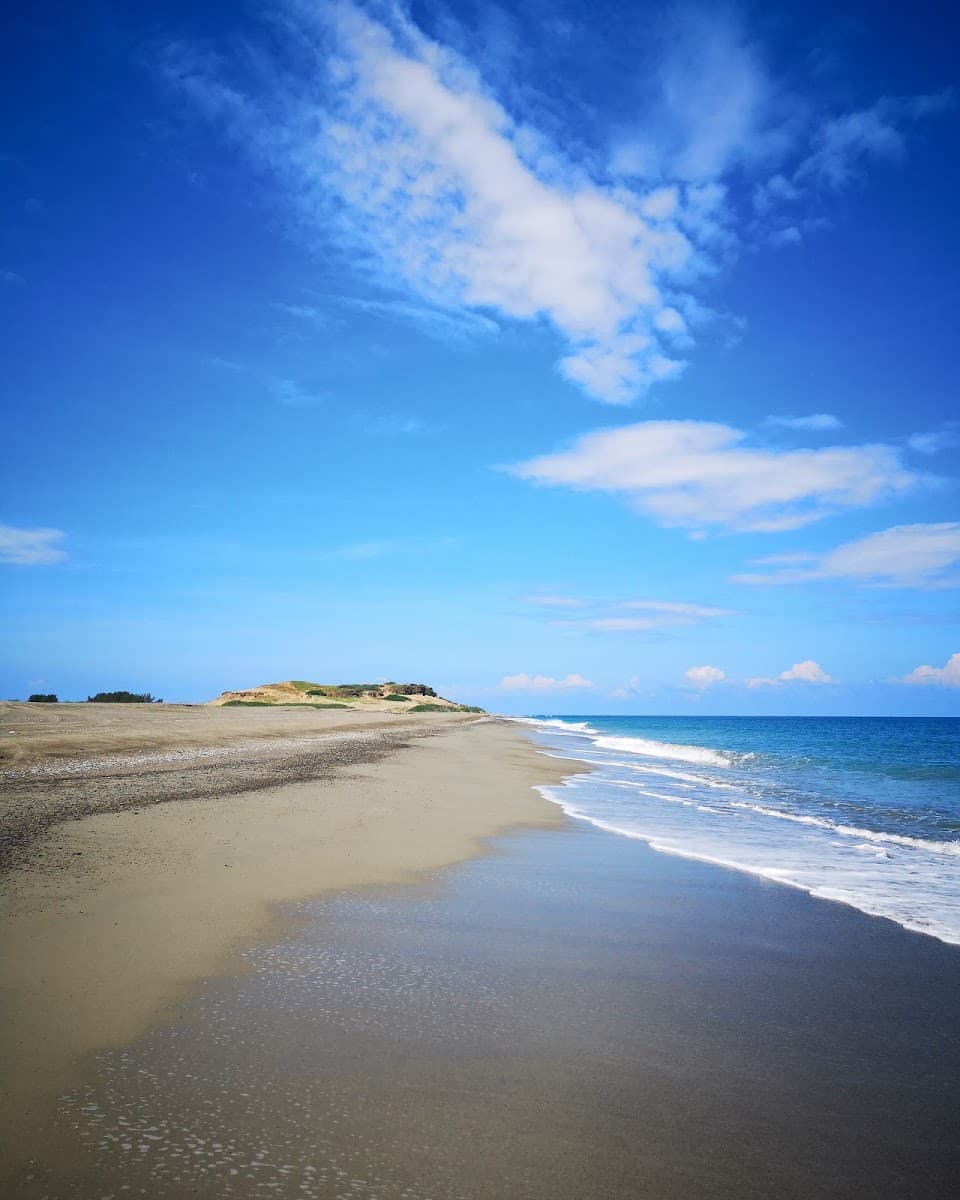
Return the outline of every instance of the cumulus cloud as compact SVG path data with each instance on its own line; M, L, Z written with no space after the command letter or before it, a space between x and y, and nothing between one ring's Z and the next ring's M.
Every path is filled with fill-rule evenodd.
M840 429L843 424L835 415L824 413L817 413L804 416L780 416L772 415L766 419L768 425L808 431L826 431Z
M805 660L794 664L789 668L783 671L776 677L752 677L745 680L746 686L751 688L770 687L776 687L785 682L799 682L811 684L831 684L836 682L820 665L813 660Z
M903 678L901 682L911 685L953 687L960 688L960 652L951 655L943 667L936 667L928 665L920 665Z
M941 587L954 585L960 581L956 568L960 562L960 522L896 526L841 545L823 555L777 556L756 561L762 564L787 563L774 572L740 574L732 577L733 582L758 585L778 585L828 579L839 579L881 586Z
M594 684L578 673L571 673L561 679L542 675L531 675L524 673L504 676L500 681L499 688L506 691L543 691L593 688Z
M723 670L711 665L705 665L691 667L685 671L685 677L692 686L699 690L705 690L715 684L722 682L726 679L726 674Z
M692 340L688 315L705 280L740 251L756 224L812 188L841 187L868 159L899 157L904 139L900 126L936 108L932 98L883 102L869 111L812 119L805 104L786 102L761 50L732 12L689 7L676 10L654 45L656 60L637 64L623 85L635 95L638 72L646 82L646 97L633 125L643 133L623 137L608 163L580 142L575 95L568 127L562 121L566 95L537 96L535 79L525 72L523 89L505 78L489 49L478 62L426 35L398 5L288 3L271 30L271 45L282 27L289 42L271 63L264 51L207 53L184 45L168 46L160 67L167 78L274 175L295 208L299 235L326 245L336 241L378 286L413 298L380 312L446 337L494 327L493 318L549 324L565 345L557 365L562 376L598 400L626 403L654 384L679 377L686 365L675 351ZM729 180L743 171L756 184L754 206L745 213ZM772 235L781 241L798 240L803 222L792 218L777 225ZM530 118L552 112L549 134Z
M514 475L540 484L615 493L663 525L700 529L715 527L741 531L775 531L801 527L837 511L864 506L904 494L919 484L919 477L903 468L897 448L883 445L840 446L811 450L781 450L749 446L746 432L717 423L689 421L649 421L590 433L577 440L569 450L529 460L510 468Z
M64 561L67 556L61 545L65 535L62 531L50 528L19 528L0 524L0 561L20 565L48 565Z
M830 676L823 670L819 664L812 660L805 660L794 665L780 674L779 679L786 681L799 681L808 683L823 684L834 682Z

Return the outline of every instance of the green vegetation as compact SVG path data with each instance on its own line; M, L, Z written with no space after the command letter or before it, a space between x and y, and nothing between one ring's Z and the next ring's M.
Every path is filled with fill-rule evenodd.
M28 698L28 702L39 703L58 703L58 699L57 695L52 693L46 694L35 693L30 695Z
M400 684L392 681L385 684L375 683L352 683L322 684L296 680L290 682L293 686L311 696L322 696L330 698L345 698L356 699L366 695L373 695L378 698L397 699L416 695L435 698L437 694L433 688L421 683ZM389 696L380 696L383 687L390 688Z
M221 707L267 707L276 708L280 707L322 709L347 709L350 705L335 703L324 704L320 703L297 703L293 702L285 703L276 703L269 701L247 700L231 700L224 703Z
M461 712L482 713L486 711L478 706L456 705L450 707L436 704L425 703L414 705L405 711L412 712Z
M100 692L92 696L87 696L87 702L108 703L162 703L162 699L154 697L148 693L137 694L122 690L111 692Z
M378 692L378 685L316 685L311 687L305 692L309 696L321 696L329 698L358 699L365 693Z
M379 697L382 699L388 701L407 702L409 696L393 693Z

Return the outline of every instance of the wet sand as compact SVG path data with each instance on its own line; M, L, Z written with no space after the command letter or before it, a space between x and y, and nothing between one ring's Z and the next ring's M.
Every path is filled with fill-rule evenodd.
M61 1105L61 1128L88 1150L83 1171L40 1173L22 1195L77 1200L113 1195L386 1200L816 1200L952 1200L960 1167L956 1131L960 1110L960 956L955 949L850 909L712 866L656 854L638 843L573 822L564 829L511 834L488 855L411 887L366 889L296 906L297 921L285 937L248 952L249 975L210 982L173 1023L99 1059L90 1077Z
M79 754L88 730L58 731L56 751L36 752L26 734L17 765L4 773L0 801L11 850L0 896L0 1060L3 1173L16 1181L25 1157L40 1154L50 1162L69 1161L73 1150L52 1121L57 1096L84 1079L96 1052L127 1043L158 1022L177 1018L177 1006L204 977L236 971L241 948L278 935L278 903L360 885L417 880L425 871L478 854L484 839L512 825L557 825L564 819L530 785L572 770L537 754L520 734L505 725L459 716L402 721L365 714L340 728L343 714L277 716L269 738L251 738L261 714L244 712L222 740L212 736L210 722L195 742L163 729L161 713L107 714L112 725L91 753ZM130 754L131 724L157 721L149 748ZM213 710L232 722L236 710Z

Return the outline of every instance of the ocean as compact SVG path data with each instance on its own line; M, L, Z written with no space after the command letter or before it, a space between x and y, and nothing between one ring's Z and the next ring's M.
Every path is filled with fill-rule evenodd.
M545 751L590 763L595 770L541 791L571 815L618 834L647 842L653 849L742 871L895 921L905 928L960 946L960 719L884 718L541 716L519 719Z

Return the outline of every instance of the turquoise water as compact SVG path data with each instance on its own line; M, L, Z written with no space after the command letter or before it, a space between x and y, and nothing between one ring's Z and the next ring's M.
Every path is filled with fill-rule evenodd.
M720 863L891 919L903 926L960 945L960 719L881 718L540 717L523 720L544 749L591 763L596 770L543 792L571 814L618 833L646 841L657 850Z

